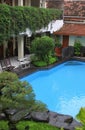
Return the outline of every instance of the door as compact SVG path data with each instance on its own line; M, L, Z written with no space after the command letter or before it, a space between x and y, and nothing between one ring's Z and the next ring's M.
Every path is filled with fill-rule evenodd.
M63 47L68 47L69 43L69 36L63 36L63 43L62 47L65 48Z

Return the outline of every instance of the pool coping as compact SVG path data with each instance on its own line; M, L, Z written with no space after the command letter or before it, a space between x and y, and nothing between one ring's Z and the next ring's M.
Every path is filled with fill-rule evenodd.
M63 59L61 59L57 62L48 66L44 67L37 67L33 66L33 64L30 65L30 68L22 70L18 76L20 78L22 78L35 72L43 70L47 70L59 65L67 61L71 60L75 60L85 62L85 57L77 57L76 56L72 57Z

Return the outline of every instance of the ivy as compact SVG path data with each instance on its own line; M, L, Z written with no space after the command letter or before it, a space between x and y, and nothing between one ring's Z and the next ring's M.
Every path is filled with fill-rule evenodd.
M13 7L5 4L0 4L0 44L3 43L4 40L8 40L12 35L14 35L18 36L20 32L25 32L26 28L29 28L34 34L35 32L35 31L47 26L49 22L55 19L59 19L61 17L62 13L62 11L61 10L53 9L38 8L25 6L17 6Z

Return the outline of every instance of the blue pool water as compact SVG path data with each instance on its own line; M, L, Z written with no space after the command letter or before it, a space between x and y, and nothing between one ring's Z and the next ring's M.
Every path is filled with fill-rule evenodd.
M48 109L50 110L64 114L68 114L73 116L74 118L78 112L80 108L85 106L85 64L84 62L74 61L68 61L51 69L43 71L39 71L32 74L21 79L22 81L26 81L30 83L31 84L36 95L36 99L39 100L40 100L46 104L47 104Z

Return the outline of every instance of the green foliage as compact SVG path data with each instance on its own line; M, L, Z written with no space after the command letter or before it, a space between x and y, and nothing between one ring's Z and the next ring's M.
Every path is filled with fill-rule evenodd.
M55 19L59 19L61 17L62 13L62 11L55 9L51 9L39 8L22 6L24 7L20 6L14 6L14 7L4 4L0 4L0 43L3 43L4 40L8 40L10 36L14 35L18 36L20 32L24 32L26 29L27 28L31 29L34 34L35 32L35 31L42 28L42 27L46 27L50 21L54 20Z
M78 120L82 123L82 127L78 128L75 129L78 130L85 130L85 107L83 108L81 108L79 112L76 117L77 117Z
M79 40L75 40L74 45L74 52L78 57L80 55L81 47L82 46L80 41Z
M59 130L59 129L46 123L41 123L30 121L20 121L20 122L16 124L18 130L25 130L25 127L28 126L29 126L29 130L36 130L34 129L39 130ZM1 129L5 130L9 130L8 125L7 126L8 122L6 121L0 121L0 130L3 130Z
M43 36L40 38L35 38L32 42L32 52L37 56L39 60L44 61L48 63L49 63L49 58L52 54L54 49L54 40L51 38L47 36Z
M9 72L3 72L1 73L0 74L0 107L2 110L8 108L13 108L24 109L28 108L30 111L35 110L46 110L46 105L35 100L35 95L32 88L30 84L26 82L21 82L18 78L16 74Z
M43 61L34 61L33 64L38 67L44 67L48 65L47 62ZM56 57L50 57L49 60L49 64L52 64L56 62L57 60L58 62L58 58Z
M1 44L3 40L4 42L4 40L9 39L10 35L11 27L11 14L9 6L4 4L0 4L0 42Z
M62 44L60 42L60 38L58 37L56 37L55 42L55 47L62 47Z
M2 121L4 120L0 121L0 130L9 130L8 123L8 121Z
M29 121L26 122L26 121L21 122L23 121L19 122L17 126L18 130L24 130L26 126L29 126L29 130L36 130L34 129L39 130L59 130L59 129L50 125L46 123L41 123Z

